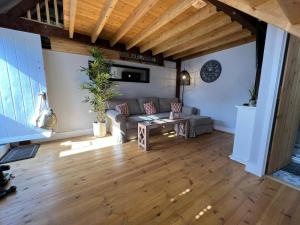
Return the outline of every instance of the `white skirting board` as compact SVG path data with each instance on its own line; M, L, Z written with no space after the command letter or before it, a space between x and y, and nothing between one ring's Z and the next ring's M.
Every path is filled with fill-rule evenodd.
M39 143L42 142L58 140L65 139L69 138L82 136L89 135L93 135L93 130L91 129L83 129L85 130L72 131L57 133L53 133L51 137L50 138L46 138L32 141L35 143Z
M235 132L235 130L234 129L222 126L214 125L214 129L220 131L232 134L236 133Z

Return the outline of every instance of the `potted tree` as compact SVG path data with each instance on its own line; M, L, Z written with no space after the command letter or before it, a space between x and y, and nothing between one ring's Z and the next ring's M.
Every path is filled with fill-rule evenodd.
M103 55L99 48L94 47L89 49L92 56L93 60L89 62L89 67L81 67L81 71L85 73L88 77L89 81L81 84L81 88L88 91L89 95L84 98L83 102L90 103L92 111L96 113L97 121L93 123L93 128L94 136L98 137L102 137L106 136L106 117L105 113L106 109L106 102L119 94L115 89L116 84L109 79L111 77L110 70L111 65L110 61L106 60Z
M255 88L255 85L253 88L249 90L250 95L249 104L249 105L254 107L256 106L257 98L257 92Z

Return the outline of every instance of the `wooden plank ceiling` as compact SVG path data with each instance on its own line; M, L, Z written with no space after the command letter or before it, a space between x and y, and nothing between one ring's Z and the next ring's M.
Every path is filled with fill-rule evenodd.
M263 21L274 25L288 32L293 34L298 37L300 37L300 0L220 0L217 2L221 2L227 5L237 9L254 17Z
M245 28L238 22L232 20L230 16L219 10L208 1L196 0L88 0L63 0L64 18L64 26L69 32L71 38L74 32L91 36L91 42L95 42L98 38L109 40L111 47L118 43L125 44L127 51L134 47L139 47L141 53L151 50L153 55L162 54L166 57L171 57L175 59L187 58L196 54L203 54L220 49L228 48L255 40L255 35Z

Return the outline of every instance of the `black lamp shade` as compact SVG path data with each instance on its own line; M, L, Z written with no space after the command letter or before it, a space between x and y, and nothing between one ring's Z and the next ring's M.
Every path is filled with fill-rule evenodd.
M182 72L181 70L180 76L181 84L184 85L190 85L190 75L188 71L184 70Z

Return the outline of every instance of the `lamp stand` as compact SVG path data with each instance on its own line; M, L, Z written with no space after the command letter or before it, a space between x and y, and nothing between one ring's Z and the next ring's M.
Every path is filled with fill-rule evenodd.
M182 84L182 94L181 101L183 107L184 105L184 86L186 85Z

